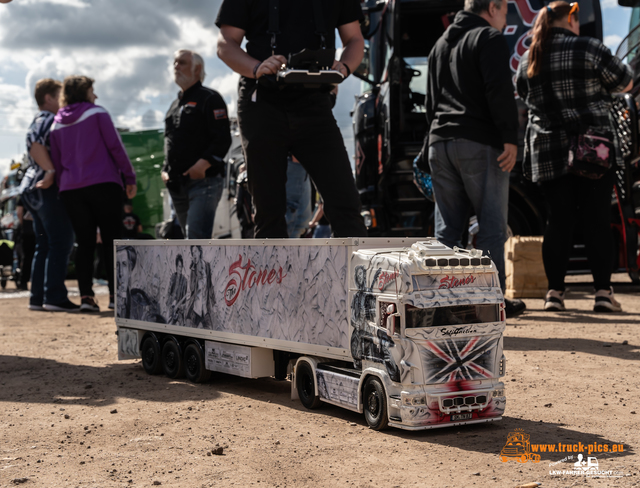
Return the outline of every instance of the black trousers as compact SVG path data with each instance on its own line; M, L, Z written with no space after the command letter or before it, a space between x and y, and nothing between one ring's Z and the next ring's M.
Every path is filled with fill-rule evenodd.
M592 272L595 290L609 289L613 263L613 236L611 226L611 200L615 171L610 171L597 181L570 174L557 179L541 183L550 212L544 236L543 247L543 258L545 270L549 283L549 289L564 291L565 287L564 282L573 242L574 229L576 225L582 226L588 258Z
M97 229L99 227L104 250L104 262L107 272L108 285L110 294L114 294L114 290L113 240L122 238L122 226L124 195L122 187L115 183L102 183L78 189L60 192L60 198L65 206L72 223L78 246L75 262L79 288L81 296L95 296L92 289Z
M255 216L256 238L288 238L285 218L286 208L286 189L287 157L290 152L297 158L311 177L324 200L324 211L331 225L335 237L363 237L368 235L360 213L361 206L344 143L331 109L332 104L328 93L312 93L297 99L276 104L262 100L259 86L256 101L251 100L252 93L240 93L238 105L238 119L247 166L249 190L252 196L256 212Z

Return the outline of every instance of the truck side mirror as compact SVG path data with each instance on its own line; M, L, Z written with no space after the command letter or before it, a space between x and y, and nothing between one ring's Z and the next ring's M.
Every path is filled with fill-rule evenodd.
M396 330L396 317L400 317L400 313L396 313L396 304L391 304L387 306L386 311L388 315L386 319L386 328L389 334L393 335L400 332Z

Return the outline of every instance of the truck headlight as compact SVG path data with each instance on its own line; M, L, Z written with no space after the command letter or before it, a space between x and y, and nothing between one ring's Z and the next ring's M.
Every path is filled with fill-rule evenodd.
M424 395L420 394L411 394L403 392L401 394L402 404L406 406L417 406L426 404L426 399Z

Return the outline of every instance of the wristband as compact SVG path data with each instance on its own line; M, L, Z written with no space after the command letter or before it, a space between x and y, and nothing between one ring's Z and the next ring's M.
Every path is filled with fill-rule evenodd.
M262 63L263 62L258 62L253 69L253 73L254 79L257 79L257 71L261 65Z
M351 71L349 67L349 66L344 63L342 63L343 65L346 69L348 74L347 73L347 77L351 75Z
M46 170L45 173L46 174L51 174L56 172L55 169L48 169L50 170Z

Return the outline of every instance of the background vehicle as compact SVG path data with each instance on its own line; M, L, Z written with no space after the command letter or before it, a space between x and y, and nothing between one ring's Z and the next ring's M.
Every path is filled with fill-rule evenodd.
M363 4L366 18L362 25L367 49L363 63L355 74L362 79L362 94L357 98L353 114L353 123L356 147L356 183L360 192L363 209L371 236L418 236L433 235L433 204L424 198L412 182L412 161L419 152L427 129L424 106L426 90L427 57L434 44L463 5L463 1L413 0L369 0ZM543 235L547 213L540 188L524 178L519 163L511 174L510 181L508 222L511 235ZM541 0L516 0L510 2L505 35L512 52L511 69L515 75L521 56L528 47L528 33L539 9L548 3ZM580 1L581 34L602 39L602 18L599 0ZM616 265L629 271L633 278L637 273L637 246L627 238L635 233L628 228L619 240L623 249L616 253ZM569 272L580 273L589 269L579 228L575 237L576 245ZM632 167L637 151L638 128L627 124L628 160ZM632 98L626 97L619 104L620 117L627 121L636 116L637 108ZM624 171L619 176L618 192L620 196L630 195L634 180L630 171ZM522 101L518 100L521 126L519 159L522 159L522 144L528 113ZM615 204L612 208L617 223L624 228Z
M155 236L155 224L171 219L170 197L160 176L161 169L164 163L164 130L152 130L128 132L123 130L120 134L124 145L136 172L138 192L133 201L134 212L140 217L144 232ZM240 237L239 224L235 214L235 205L234 201L235 191L236 165L229 163L226 169L223 194L217 208L213 234L213 238L235 238ZM233 143L226 159L238 158L239 136L237 132L237 122L232 120Z

